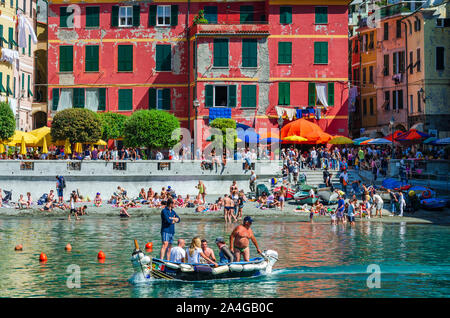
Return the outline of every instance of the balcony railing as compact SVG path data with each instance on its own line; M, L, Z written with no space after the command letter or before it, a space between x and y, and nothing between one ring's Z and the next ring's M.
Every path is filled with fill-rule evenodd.
M380 11L380 18L383 18L396 15L403 13L408 13L412 12L411 8L411 4L406 2L402 2L395 4L386 6L381 8Z
M269 26L267 22L257 22L253 23L243 23L245 24L237 23L231 23L209 24L197 24L193 26L191 30L191 34L265 34L269 35Z

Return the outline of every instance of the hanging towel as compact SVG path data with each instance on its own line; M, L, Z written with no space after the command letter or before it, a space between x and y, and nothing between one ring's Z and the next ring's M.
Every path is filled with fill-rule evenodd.
M315 116L316 114L315 118L318 120L322 119L321 118L321 109L322 108L318 107L316 109Z
M275 106L277 107L275 107L276 109L277 115L278 117L282 117L284 115L285 109L282 107Z
M13 65L19 58L19 54L17 51L5 48L2 48L1 52L2 54L0 60L0 61L5 62L7 62Z
M286 108L284 109L290 121L292 121L295 115L295 109L290 108Z
M26 48L27 46L27 42L26 33L27 29L29 33L34 44L38 43L37 42L37 38L32 25L28 20L23 13L19 11L18 14L19 21L18 24L18 46L22 48Z
M302 117L303 113L302 115L302 109L297 109L296 111L296 115L297 119L303 118Z

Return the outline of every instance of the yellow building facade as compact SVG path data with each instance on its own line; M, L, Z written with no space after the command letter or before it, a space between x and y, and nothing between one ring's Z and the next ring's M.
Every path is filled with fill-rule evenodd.
M17 43L16 30L16 21L17 17L16 12L16 1L4 1L0 6L0 45L2 51L0 55L0 101L8 101L16 117L16 122L19 123L19 114L17 110L17 101L14 95L14 63L8 61L3 58L4 53L3 50L17 50L17 46L13 44Z
M360 35L361 44L360 59L360 78L359 76L361 90L360 91L360 98L362 113L362 127L364 131L363 135L374 137L376 136L377 116L377 111L376 80L377 72L376 74L377 64L377 41L376 28L370 28L366 26L362 26L357 31Z

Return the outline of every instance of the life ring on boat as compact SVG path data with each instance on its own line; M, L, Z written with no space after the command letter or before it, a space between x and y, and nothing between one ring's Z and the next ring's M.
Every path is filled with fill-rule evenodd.
M430 190L427 190L422 193L422 198L426 199L431 198L432 195Z

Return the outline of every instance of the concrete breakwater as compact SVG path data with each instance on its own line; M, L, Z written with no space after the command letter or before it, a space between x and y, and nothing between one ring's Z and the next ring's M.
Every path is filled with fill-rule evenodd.
M66 183L65 196L67 197L70 191L78 189L82 195L86 195L93 199L96 193L100 192L104 200L109 198L117 189L119 185L125 188L132 197L136 197L142 187L147 191L151 186L155 192L159 192L162 187L172 186L178 194L184 195L199 193L195 187L200 179L205 182L207 194L220 194L227 193L232 181L236 180L239 188L249 191L250 171L244 171L243 161L229 161L223 168L221 164L212 165L212 169L201 169L201 161L108 161L110 162L89 160L81 161L58 161L40 160L32 161L8 160L0 162L0 189L13 190L13 200L17 200L19 194L30 192L35 200L44 193L48 193L50 189L56 190L56 175L61 175L65 177ZM270 178L279 176L281 169L281 161L258 161L253 164L253 168L259 180L267 182Z

